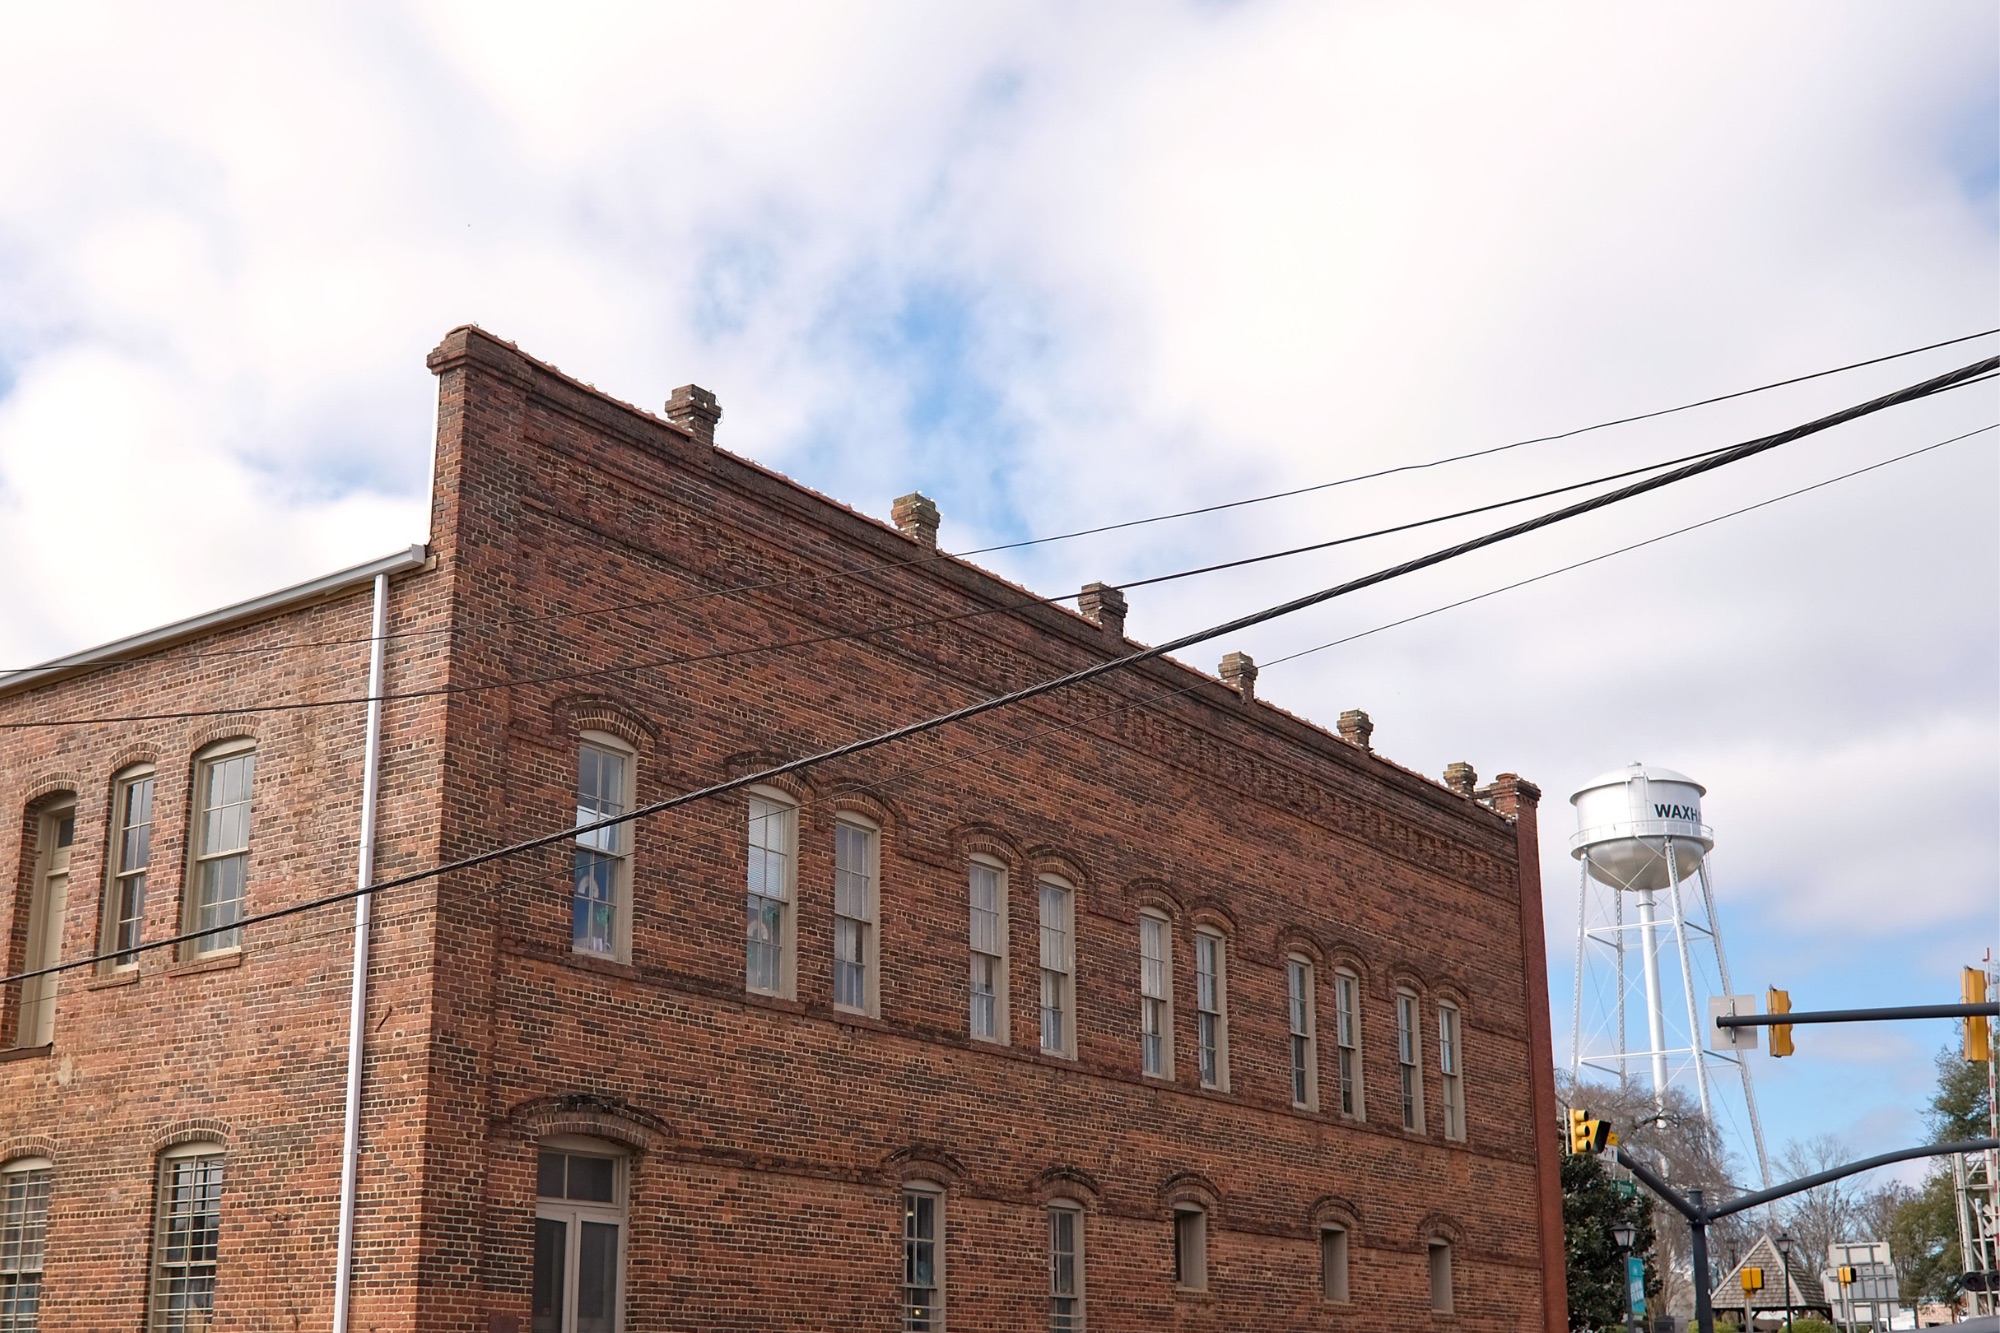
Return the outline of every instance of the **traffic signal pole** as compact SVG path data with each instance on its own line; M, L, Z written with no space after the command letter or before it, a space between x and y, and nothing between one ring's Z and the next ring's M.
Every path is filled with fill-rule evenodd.
M2000 1003L1986 1002L1819 1011L1793 1011L1771 1014L1717 1015L1712 1021L1719 1028L1731 1029L1749 1027L1933 1018L2000 1017Z
M1988 1151L2000 1148L2000 1136L1952 1143L1925 1145L1878 1155L1799 1178L1773 1187L1740 1195L1719 1206L1707 1207L1700 1189L1690 1189L1684 1197L1621 1145L1613 1149L1618 1163L1688 1221L1691 1232L1691 1261L1698 1333L1715 1333L1707 1254L1706 1228L1713 1221L1841 1178L1905 1160Z

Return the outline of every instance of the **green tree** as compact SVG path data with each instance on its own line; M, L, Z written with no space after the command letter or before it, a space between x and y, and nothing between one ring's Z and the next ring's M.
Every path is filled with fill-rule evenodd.
M1624 1191L1595 1156L1566 1154L1560 1171L1563 1190L1569 1317L1571 1330L1591 1330L1620 1325L1625 1313L1626 1274L1623 1253L1613 1239L1612 1228L1622 1221L1635 1228L1634 1252L1645 1257L1645 1287L1649 1302L1656 1300L1660 1289L1652 1258L1654 1242L1650 1203L1638 1193Z
M1896 1207L1887 1224L1888 1236L1906 1303L1922 1300L1954 1300L1963 1263L1958 1238L1953 1174L1948 1159L1940 1159L1920 1187ZM1927 1116L1933 1142L1949 1142L1986 1136L1990 1131L1986 1065L1965 1061L1956 1049L1946 1048L1936 1058L1938 1081Z

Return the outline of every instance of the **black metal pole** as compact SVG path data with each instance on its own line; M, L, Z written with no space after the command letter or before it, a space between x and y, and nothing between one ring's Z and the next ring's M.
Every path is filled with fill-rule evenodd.
M1742 1015L1719 1015L1713 1020L1716 1027L1724 1029L1751 1027L1936 1018L1959 1018L1975 1016L2000 1016L2000 1003L1990 1002L1965 1003Z
M1693 1281L1697 1327L1700 1333L1714 1333L1714 1320L1711 1297L1706 1234L1707 1216L1703 1210L1702 1191L1696 1187L1687 1191L1686 1200L1691 1210L1690 1224L1691 1234L1691 1276Z

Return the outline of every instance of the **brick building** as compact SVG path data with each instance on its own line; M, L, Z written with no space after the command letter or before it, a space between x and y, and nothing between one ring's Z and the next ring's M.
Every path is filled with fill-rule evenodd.
M496 1333L775 1329L1563 1329L1563 1263L1532 784L1425 779L1378 756L1358 712L1331 734L1254 698L1254 666L1233 658L1221 680L1160 660L932 734L545 848L383 891L372 909L349 1328ZM6 988L0 1061L0 1329L329 1329L334 1314L353 907L236 923L355 883L373 588L386 575L388 632L374 875L382 880L712 783L1130 651L1115 590L1094 589L1077 615L935 550L936 509L910 496L887 526L714 447L715 399L684 388L659 418L614 401L474 329L455 329L430 357L442 392L429 546L0 680L0 883L6 972L106 953L87 967ZM119 949L200 929L202 940L119 957Z

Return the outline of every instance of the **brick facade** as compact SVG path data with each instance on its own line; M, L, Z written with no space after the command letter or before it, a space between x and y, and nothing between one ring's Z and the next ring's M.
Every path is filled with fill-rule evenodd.
M629 948L617 961L573 953L566 844L385 892L374 908L353 1329L529 1333L538 1142L576 1134L626 1153L625 1330L884 1329L897 1327L905 1181L942 1187L945 1302L951 1330L1048 1329L1046 1207L1059 1199L1082 1207L1086 1314L1092 1329L1563 1329L1552 1088L1532 785L1507 776L1474 797L1407 771L1341 738L1172 662L1157 662L773 784L797 802L794 995L745 993L745 798L737 793L641 821L632 837ZM714 399L677 394L673 422L622 406L475 330L457 329L430 357L442 393L429 561L392 584L377 874L384 879L570 822L583 731L628 747L641 803L745 773L1122 652L1116 617L1027 605L1023 591L713 446ZM0 1158L52 1161L43 1329L141 1328L145 1319L159 1153L177 1142L212 1139L227 1153L215 1327L251 1330L329 1327L353 909L344 904L249 928L240 952L204 960L150 952L136 970L64 975L52 1043L0 1059ZM354 875L363 709L347 706L0 730L0 805L16 833L0 848L0 937L19 970L45 809L75 801L64 957L97 951L116 774L143 761L158 774L146 937L179 930L194 764L205 744L249 736L258 750L248 901L253 913L347 889ZM364 690L370 596L362 585L206 631L126 662L0 684L0 724L357 698ZM878 997L869 1014L833 1006L834 824L845 815L879 831ZM1009 1013L1004 1045L968 1037L967 859L978 853L1006 868ZM1039 1051L1036 878L1051 873L1074 888L1075 1058ZM1143 1077L1138 1049L1139 913L1171 922L1174 1079ZM1195 931L1226 938L1228 1086L1198 1086ZM1320 1110L1292 1106L1286 958L1315 964ZM1366 1119L1336 1111L1334 969L1360 978ZM1414 993L1422 1016L1425 1132L1400 1127L1396 992ZM1467 1134L1445 1140L1436 1032L1440 1003L1461 1013ZM1208 1211L1207 1290L1177 1290L1172 1263L1175 1206ZM1350 1301L1322 1299L1318 1247L1325 1224L1349 1230ZM1455 1312L1433 1314L1426 1268L1434 1240L1451 1244ZM931 625L774 651L768 645L929 618Z

